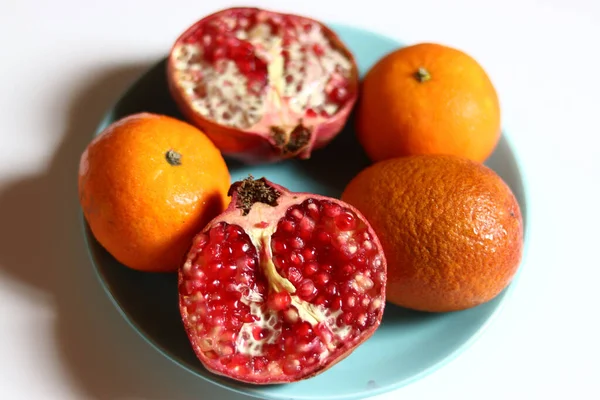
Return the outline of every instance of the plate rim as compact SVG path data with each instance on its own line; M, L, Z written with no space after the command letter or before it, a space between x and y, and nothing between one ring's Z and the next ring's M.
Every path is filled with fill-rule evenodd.
M320 397L300 395L289 395L267 392L259 389L265 386L254 387L218 375L212 374L207 370L206 375L200 373L189 367L159 345L138 325L114 296L98 266L97 260L91 249L91 234L81 208L79 212L80 226L83 235L87 253L97 279L110 301L121 316L134 331L148 344L156 351L174 364L196 377L227 390L247 396L269 400L358 400L366 396L371 397L398 390L431 375L454 361L480 339L485 332L500 316L516 287L525 265L528 257L529 250L531 217L529 210L530 200L530 193L527 173L521 152L513 143L506 118L502 120L501 135L506 142L514 159L514 164L521 182L523 218L523 248L521 260L518 268L510 283L499 295L501 299L477 330L467 339L444 357L414 375L384 386L372 387L366 387L363 391L340 395L330 395L326 397ZM122 91L118 95L102 116L90 140L99 134L107 125L112 116L112 112L120 100L131 91L148 72L165 60L162 56L158 61L153 63ZM326 24L337 34L342 30L347 30L378 37L386 41L395 42L400 48L407 45L395 37L361 26L331 21Z

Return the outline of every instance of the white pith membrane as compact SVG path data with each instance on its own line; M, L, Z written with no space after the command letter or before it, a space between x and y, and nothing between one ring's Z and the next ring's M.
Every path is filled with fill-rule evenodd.
M345 102L348 81L351 76L353 65L345 54L333 47L320 25L307 19L262 11L252 12L223 13L204 22L174 47L172 55L177 82L194 110L204 117L219 124L257 133L271 134L271 127L281 128L287 139L294 128L300 124L309 128L331 118Z
M240 210L227 218L227 224L214 224L208 233L199 235L182 270L181 307L192 341L212 369L243 380L256 381L266 378L271 382L284 381L310 374L345 353L373 331L379 323L384 305L382 286L386 279L381 252L361 221L345 230L335 230L336 236L327 239L320 228L337 223L348 212L325 200L307 200L310 196L281 197L276 207L256 202L245 217ZM282 309L272 309L268 300L274 293L290 292L291 302ZM248 269L248 257L255 260L254 268ZM268 215L272 222L268 224L264 216ZM246 232L242 232L237 226L243 226ZM336 213L342 217L328 217ZM220 267L214 268L218 258Z

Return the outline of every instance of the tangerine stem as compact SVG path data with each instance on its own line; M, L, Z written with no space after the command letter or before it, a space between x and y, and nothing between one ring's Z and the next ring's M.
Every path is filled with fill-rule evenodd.
M173 166L177 166L181 165L181 154L171 149L166 152L165 156L168 163Z
M419 67L416 73L415 74L416 79L421 83L422 83L431 79L431 76L429 72L423 67Z

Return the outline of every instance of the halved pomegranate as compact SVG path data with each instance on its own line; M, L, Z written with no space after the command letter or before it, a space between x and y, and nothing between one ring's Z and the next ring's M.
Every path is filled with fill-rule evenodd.
M373 334L380 324L384 308L387 265L380 242L364 217L353 207L336 199L305 193L294 193L263 178L256 180L250 177L231 186L230 192L232 199L228 209L196 236L185 263L179 271L179 302L183 323L197 358L212 372L241 381L258 384L293 382L318 374L342 359Z
M303 159L309 158L312 150L325 146L341 131L357 98L358 84L358 70L353 56L334 32L322 23L305 17L268 11L256 8L230 8L205 17L186 30L176 41L170 53L167 66L167 79L173 97L186 118L205 132L225 155L252 164L275 161L293 157Z

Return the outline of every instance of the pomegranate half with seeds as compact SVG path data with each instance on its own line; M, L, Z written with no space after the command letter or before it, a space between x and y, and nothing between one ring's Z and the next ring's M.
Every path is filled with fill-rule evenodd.
M288 158L309 159L312 150L325 146L342 130L357 99L358 83L358 70L353 56L335 33L321 22L300 16L273 12L255 8L230 8L205 17L186 30L176 41L169 55L167 66L167 77L171 94L186 118L205 132L225 155L252 164L277 161Z
M208 370L241 381L258 384L293 382L319 374L348 355L379 328L384 308L387 266L381 245L375 233L359 211L336 199L305 193L294 193L263 178L255 180L251 177L231 185L230 193L232 200L227 210L211 222L195 238L185 263L179 270L179 302L183 323L195 353Z

